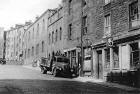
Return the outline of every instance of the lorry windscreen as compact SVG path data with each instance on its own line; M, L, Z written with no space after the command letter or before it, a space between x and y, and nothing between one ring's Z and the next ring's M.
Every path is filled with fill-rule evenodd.
M57 58L57 62L60 62L69 63L69 59L65 58L59 58L61 57Z

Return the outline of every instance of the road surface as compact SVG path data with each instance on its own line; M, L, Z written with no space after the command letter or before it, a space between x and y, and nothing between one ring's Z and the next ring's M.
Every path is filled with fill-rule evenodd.
M84 82L76 81L73 79L68 78L54 77L51 75L41 74L40 71L30 69L17 65L19 66L11 65L0 65L0 94L131 94L116 88L113 88L107 87L93 83L88 82ZM133 94L135 93L130 93ZM136 94L138 94L137 92Z

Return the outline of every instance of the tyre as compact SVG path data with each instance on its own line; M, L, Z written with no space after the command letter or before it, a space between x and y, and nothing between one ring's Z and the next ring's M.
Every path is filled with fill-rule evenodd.
M55 68L53 71L53 76L56 77L58 76L58 70Z
M43 69L41 67L41 72L43 75Z
M47 70L41 69L41 73L44 74L48 73L47 72Z

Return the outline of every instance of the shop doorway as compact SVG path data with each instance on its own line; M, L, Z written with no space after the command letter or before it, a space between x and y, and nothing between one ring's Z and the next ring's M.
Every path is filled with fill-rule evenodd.
M98 60L97 65L97 78L99 79L103 79L103 70L102 57L102 51L100 50L101 51L97 51L97 56Z

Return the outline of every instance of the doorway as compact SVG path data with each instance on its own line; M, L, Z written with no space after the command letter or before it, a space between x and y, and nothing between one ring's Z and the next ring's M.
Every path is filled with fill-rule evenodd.
M102 57L102 51L100 50L101 51L97 51L97 59L98 57L97 66L97 78L99 79L103 79L103 70Z

